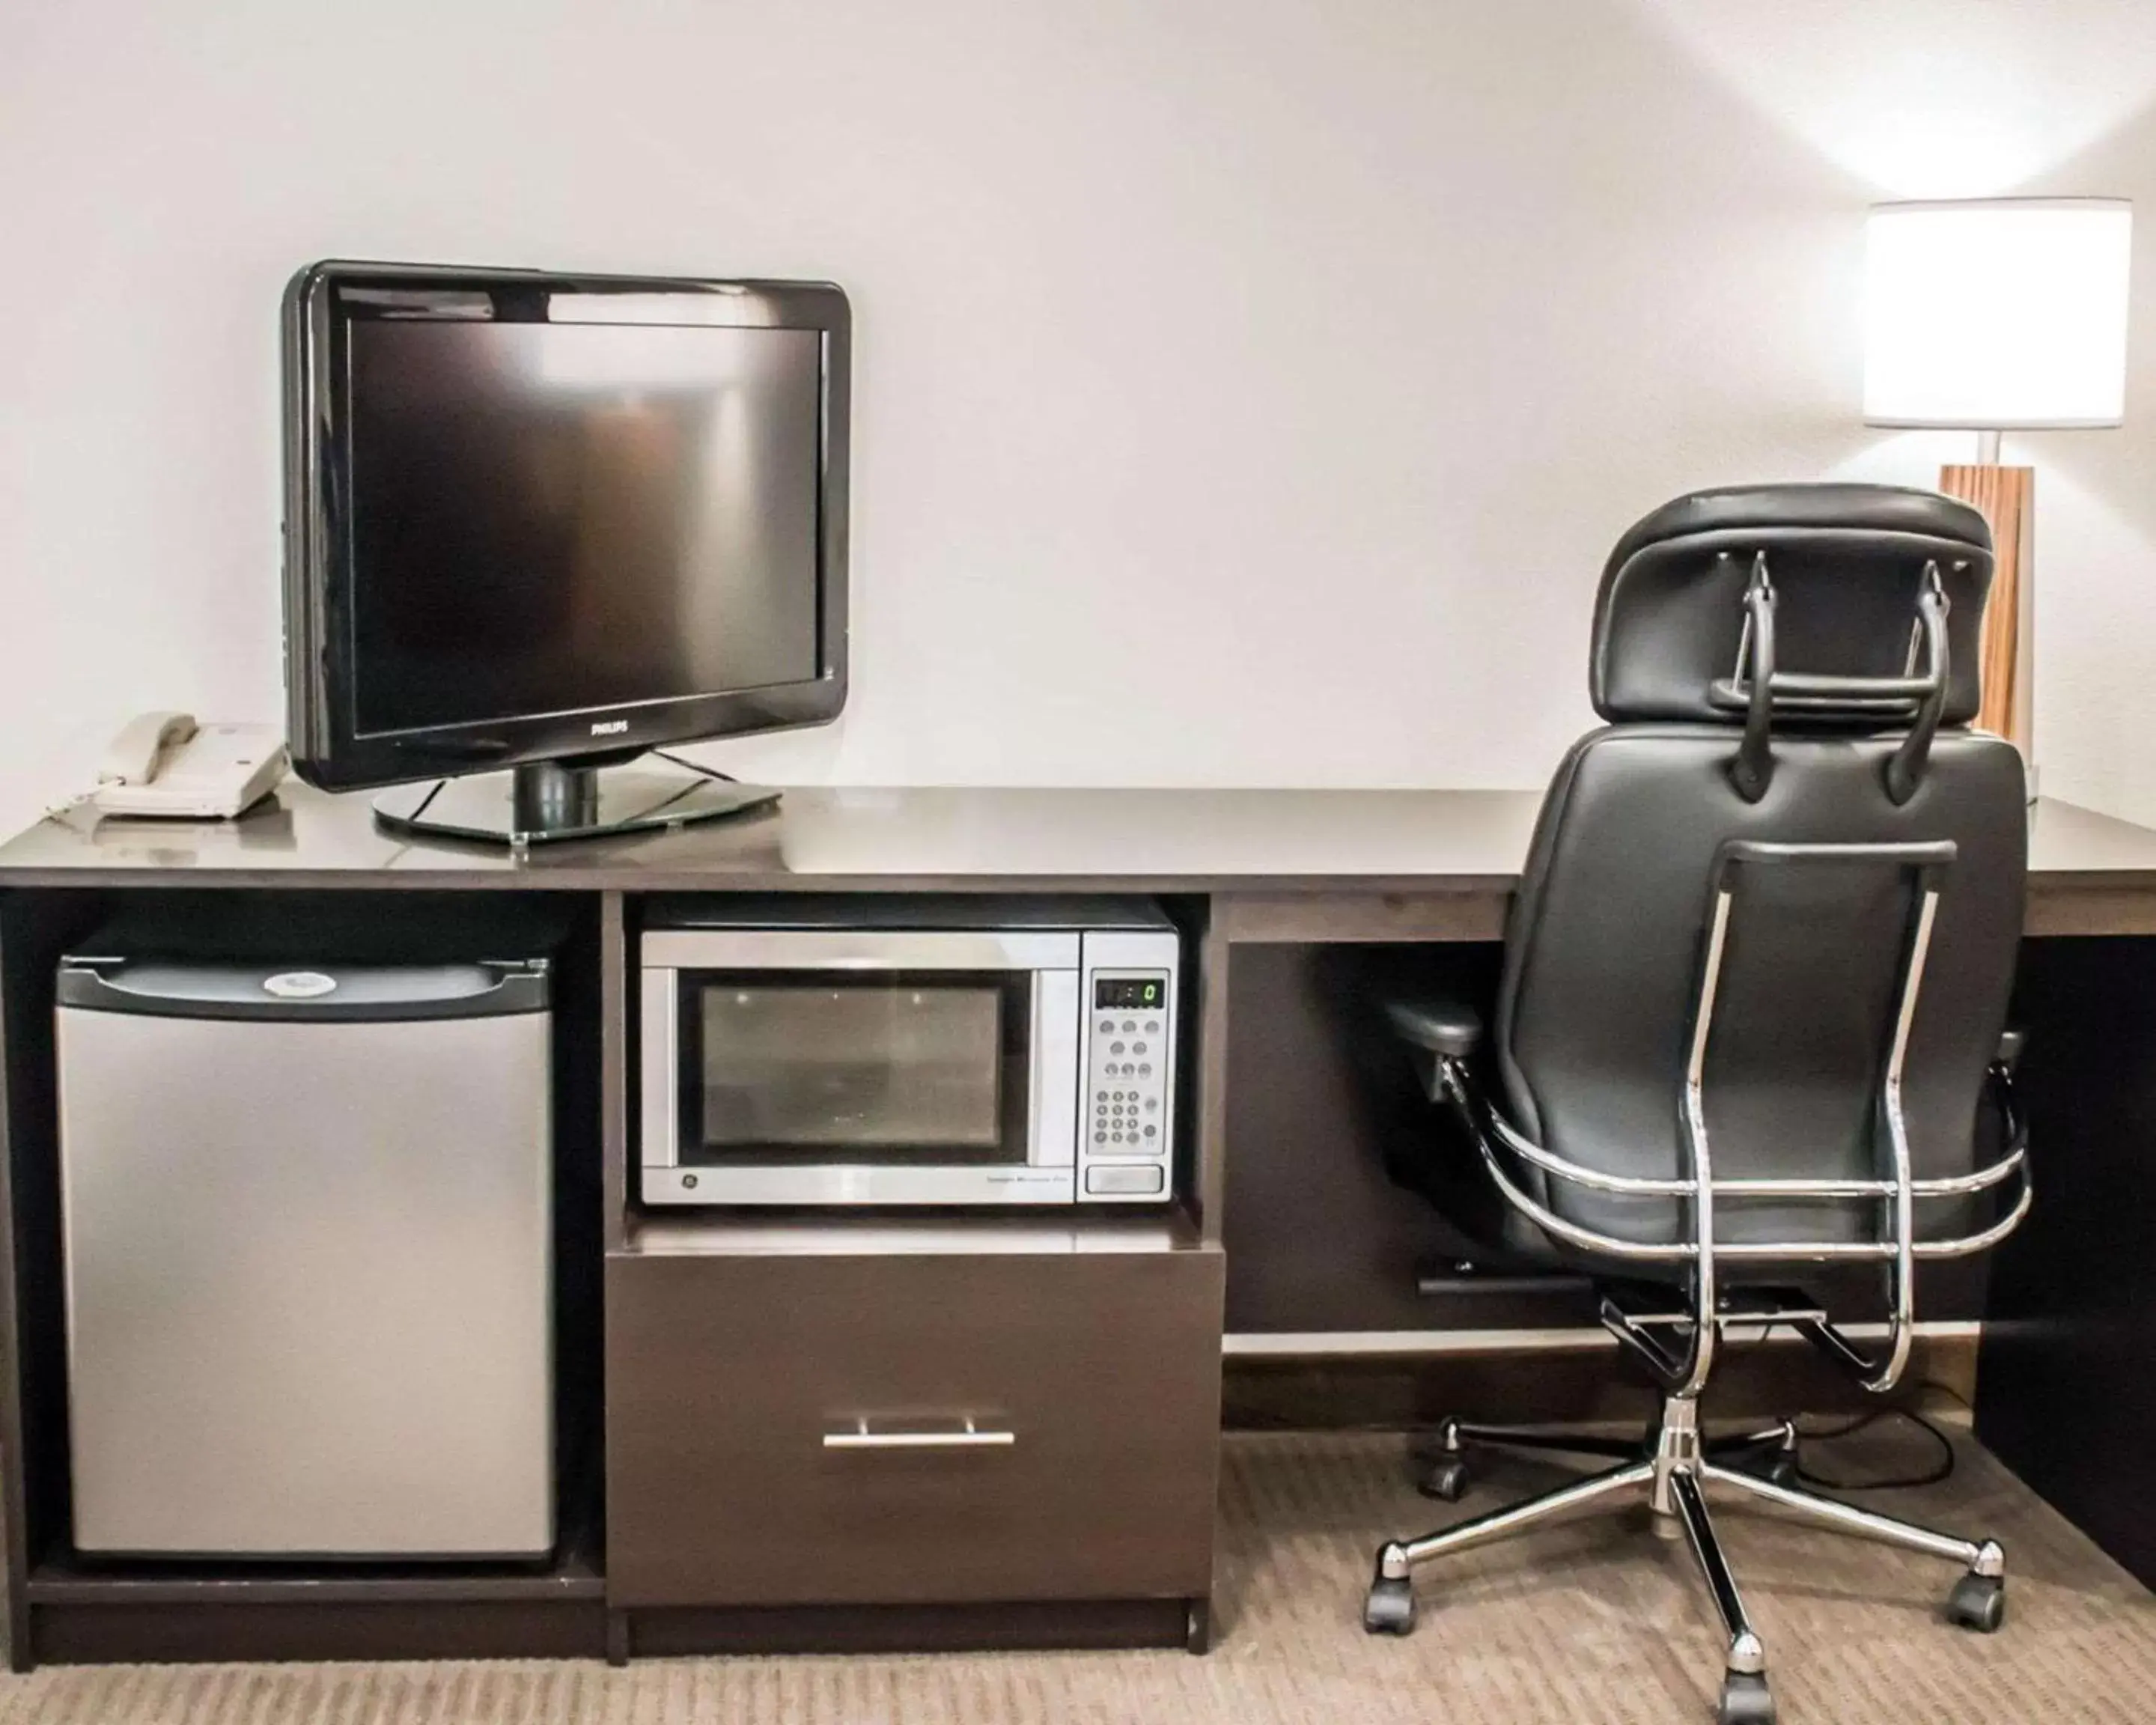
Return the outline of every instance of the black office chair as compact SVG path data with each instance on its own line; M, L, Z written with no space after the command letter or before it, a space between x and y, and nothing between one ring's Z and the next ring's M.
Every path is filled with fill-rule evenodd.
M1801 1333L1874 1392L1892 1389L1909 1358L1916 1264L1986 1250L2013 1230L2030 1202L2005 1019L2023 917L2027 827L2022 762L2010 743L1966 728L1979 708L1978 630L1993 562L1988 527L1975 511L1931 492L1819 484L1705 491L1664 506L1626 532L1605 567L1593 629L1592 700L1607 724L1573 747L1548 789L1510 923L1493 1032L1460 1003L1392 997L1384 1010L1496 1203L1494 1246L1594 1278L1604 1322L1664 1390L1658 1425L1640 1446L1446 1423L1424 1489L1456 1498L1471 1446L1485 1443L1620 1455L1614 1469L1438 1533L1382 1547L1364 1615L1369 1630L1406 1634L1414 1620L1411 1572L1434 1558L1634 1490L1683 1530L1727 1631L1725 1725L1773 1720L1763 1655L1708 1517L1709 1487L1960 1563L1949 1615L1984 1631L2003 1620L2003 1552L1815 1496L1796 1483L1794 1425L1718 1445L1704 1439L1697 1409L1723 1328L1782 1323ZM1793 1282L1852 1261L1884 1271L1884 1342L1869 1353Z

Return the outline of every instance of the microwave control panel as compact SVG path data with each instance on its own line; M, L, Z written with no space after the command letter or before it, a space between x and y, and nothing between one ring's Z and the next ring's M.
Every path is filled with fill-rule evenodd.
M1177 942L1173 932L1087 932L1081 996L1085 1053L1077 1149L1077 1200L1081 1203L1165 1201L1173 1184Z

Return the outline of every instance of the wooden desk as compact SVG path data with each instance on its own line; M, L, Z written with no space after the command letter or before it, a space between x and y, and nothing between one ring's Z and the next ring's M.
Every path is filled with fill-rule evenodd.
M488 848L399 839L374 828L364 796L331 796L294 782L238 823L173 823L100 817L85 808L43 820L0 847L0 887L185 886L560 891L1113 891L1235 896L1258 938L1265 904L1340 895L1440 898L1510 894L1526 856L1542 793L1526 790L1387 790L797 788L776 808L738 820L634 838L539 848L520 858ZM2156 831L2047 798L2031 810L2031 933L2155 932Z
M1359 1337L1410 1353L1435 1337L1550 1328L1551 1301L1517 1291L1418 1295L1414 1269L1444 1246L1442 1221L1386 1183L1330 1003L1337 966L1385 953L1489 978L1540 799L1538 792L807 788L739 823L537 850L526 856L383 835L361 798L331 798L293 783L239 823L195 824L56 816L0 847L0 1133L1 1466L13 1659L624 1651L629 1627L597 1538L572 1528L555 1564L529 1570L269 1572L213 1566L95 1566L68 1552L51 1014L52 963L68 943L121 909L186 922L234 910L260 923L302 912L459 919L532 904L566 911L579 932L568 977L593 1050L591 1154L598 1203L566 1274L585 1325L565 1332L564 1368L598 1412L599 1259L606 1260L609 1346L664 1341L663 1308L622 1292L639 1258L692 1277L630 1199L628 974L642 896L659 891L1144 891L1166 899L1194 934L1198 1002L1188 1205L1160 1249L1225 1260L1227 1332L1317 1352ZM2156 1255L2147 1249L2156 1189L2156 832L2048 799L2034 809L2022 1015L2033 1034L2025 1077L2039 1189L2035 1217L1999 1258L1982 1369L1981 1429L2009 1460L2147 1577L2156 1562L2138 1469L2156 1429ZM1086 1629L1070 1615L973 1620L969 1637L1165 1639L1153 1601L1122 1602ZM751 1631L665 1620L644 1645L738 1645ZM934 1639L919 1614L884 1620L886 1637ZM763 1633L814 1640L813 1626L791 1620ZM643 1328L615 1333L618 1311Z

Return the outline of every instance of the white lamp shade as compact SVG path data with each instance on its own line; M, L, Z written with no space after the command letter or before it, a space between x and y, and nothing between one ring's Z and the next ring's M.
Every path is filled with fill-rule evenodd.
M2123 417L2132 205L2124 200L2080 198L1894 203L1873 208L1867 232L1865 420L1876 425L2009 429L2118 425Z

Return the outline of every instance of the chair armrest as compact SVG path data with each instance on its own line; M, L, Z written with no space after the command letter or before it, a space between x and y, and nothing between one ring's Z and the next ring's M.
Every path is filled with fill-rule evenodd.
M1484 1027L1481 1015L1474 1008L1459 1001L1425 997L1392 998L1384 1002L1385 1018L1394 1034L1415 1048L1439 1056L1464 1059L1474 1054L1483 1039Z

